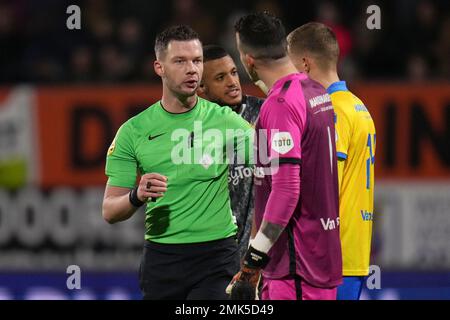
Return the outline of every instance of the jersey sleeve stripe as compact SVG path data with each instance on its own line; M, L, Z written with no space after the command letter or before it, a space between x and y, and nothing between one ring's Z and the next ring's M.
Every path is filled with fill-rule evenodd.
M301 164L301 159L299 158L277 158L278 163L282 164L286 163L295 164ZM274 161L273 159L272 161Z
M290 86L292 82L292 80L289 80L284 83L280 93L280 95L284 95Z

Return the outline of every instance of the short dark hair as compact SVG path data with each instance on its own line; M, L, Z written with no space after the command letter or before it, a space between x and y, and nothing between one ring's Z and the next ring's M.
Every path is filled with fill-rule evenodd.
M203 46L203 61L206 62L212 60L220 59L226 56L229 56L229 53L222 47L218 45L210 44L212 45L207 45Z
M240 18L235 25L235 30L239 35L240 42L244 46L244 50L252 53L256 58L277 60L286 56L287 54L286 49L287 45L286 40L286 31L280 19L267 12L261 13L253 13Z
M197 32L196 32L190 27L186 25L176 25L168 28L164 30L158 34L155 40L155 44L154 48L157 58L162 52L166 50L170 41L180 41L199 40L199 36Z
M287 38L289 50L293 55L307 52L314 56L318 61L318 65L327 68L335 66L337 64L339 56L339 46L335 35L331 28L321 23L315 22L311 22L301 26L290 33Z

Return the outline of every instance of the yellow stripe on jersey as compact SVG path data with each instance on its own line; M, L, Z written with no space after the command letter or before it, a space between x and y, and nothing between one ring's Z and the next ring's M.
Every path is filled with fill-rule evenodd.
M339 160L338 168L339 172L340 229L344 276L361 276L368 275L369 269L373 219L374 181L374 171L376 136L374 123L369 112L360 99L347 90L345 81L340 81L332 84L327 90L330 95L335 112L336 144L337 156Z

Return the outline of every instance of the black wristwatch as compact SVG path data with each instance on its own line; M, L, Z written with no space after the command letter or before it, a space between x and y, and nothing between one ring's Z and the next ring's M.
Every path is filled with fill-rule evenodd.
M137 194L138 187L134 187L129 193L129 201L134 207L138 208L142 206L145 202L141 201L138 197Z

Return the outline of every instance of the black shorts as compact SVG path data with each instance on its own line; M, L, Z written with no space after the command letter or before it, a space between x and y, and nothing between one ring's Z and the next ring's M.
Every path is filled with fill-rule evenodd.
M221 300L228 299L225 290L234 275L239 271L240 265L238 247L234 237L207 242L188 244L160 244L148 241L145 242L139 273L140 286L144 299L157 300L161 299L180 300Z

